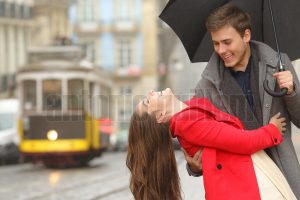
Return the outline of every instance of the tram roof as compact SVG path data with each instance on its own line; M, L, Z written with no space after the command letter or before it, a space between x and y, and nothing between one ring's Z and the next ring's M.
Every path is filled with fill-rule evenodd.
M37 71L82 71L87 71L98 70L98 67L94 66L95 65L89 64L87 65L84 60L79 62L74 62L58 60L50 60L48 61L44 61L36 63L31 63L26 65L18 71L20 72Z
M38 71L63 71L67 70L80 71L91 71L93 70L102 71L92 63L86 60L84 60L84 56L83 52L81 48L77 46L48 46L46 47L31 47L28 51L28 63L24 67L19 70L19 72Z

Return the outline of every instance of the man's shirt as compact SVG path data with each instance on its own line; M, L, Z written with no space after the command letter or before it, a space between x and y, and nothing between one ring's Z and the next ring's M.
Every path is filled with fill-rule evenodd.
M250 56L245 72L241 71L236 71L230 70L231 73L234 78L235 79L242 90L252 110L253 110L253 106L254 106L252 93L251 88L251 77L250 79L252 60Z

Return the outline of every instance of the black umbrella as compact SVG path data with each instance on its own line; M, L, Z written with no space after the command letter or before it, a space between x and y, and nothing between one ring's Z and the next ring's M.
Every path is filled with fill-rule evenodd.
M291 26L291 24L297 22L300 16L300 1L298 0L272 0L272 6L274 11L276 11L275 24L272 20L272 16L270 10L272 11L270 0L231 0L235 5L250 14L252 21L252 39L264 42L279 51L279 43L281 51L287 53L292 60L300 57L300 25ZM213 48L210 36L205 27L205 22L208 15L212 10L229 2L229 0L170 0L165 8L159 17L170 26L178 36L182 42L192 63L195 62L207 61L213 52ZM280 54L278 53L280 62L279 72L285 69L282 67ZM272 95L279 96L276 94L267 87L266 91ZM280 96L284 95L287 91L283 91L278 95ZM265 82L263 86L267 86L267 82ZM278 36L278 42L276 36L276 31ZM275 32L275 26L277 29Z

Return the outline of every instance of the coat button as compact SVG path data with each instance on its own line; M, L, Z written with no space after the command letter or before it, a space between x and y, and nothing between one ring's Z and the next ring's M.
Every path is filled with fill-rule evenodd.
M278 139L277 141L277 138L274 138L274 142L277 143Z
M270 108L272 106L269 104L265 104L266 109L267 108Z
M222 165L220 164L218 164L217 167L218 170L221 170L222 169Z

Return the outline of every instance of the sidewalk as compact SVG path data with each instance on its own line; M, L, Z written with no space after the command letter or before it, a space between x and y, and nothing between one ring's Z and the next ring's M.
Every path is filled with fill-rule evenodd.
M181 182L181 184L182 196L184 200L201 200L205 199L204 196L205 194L203 185L203 181L202 177L195 177L189 176L186 170L186 162L184 158L183 154L179 149L177 152L176 150L176 155L178 166L178 170Z

